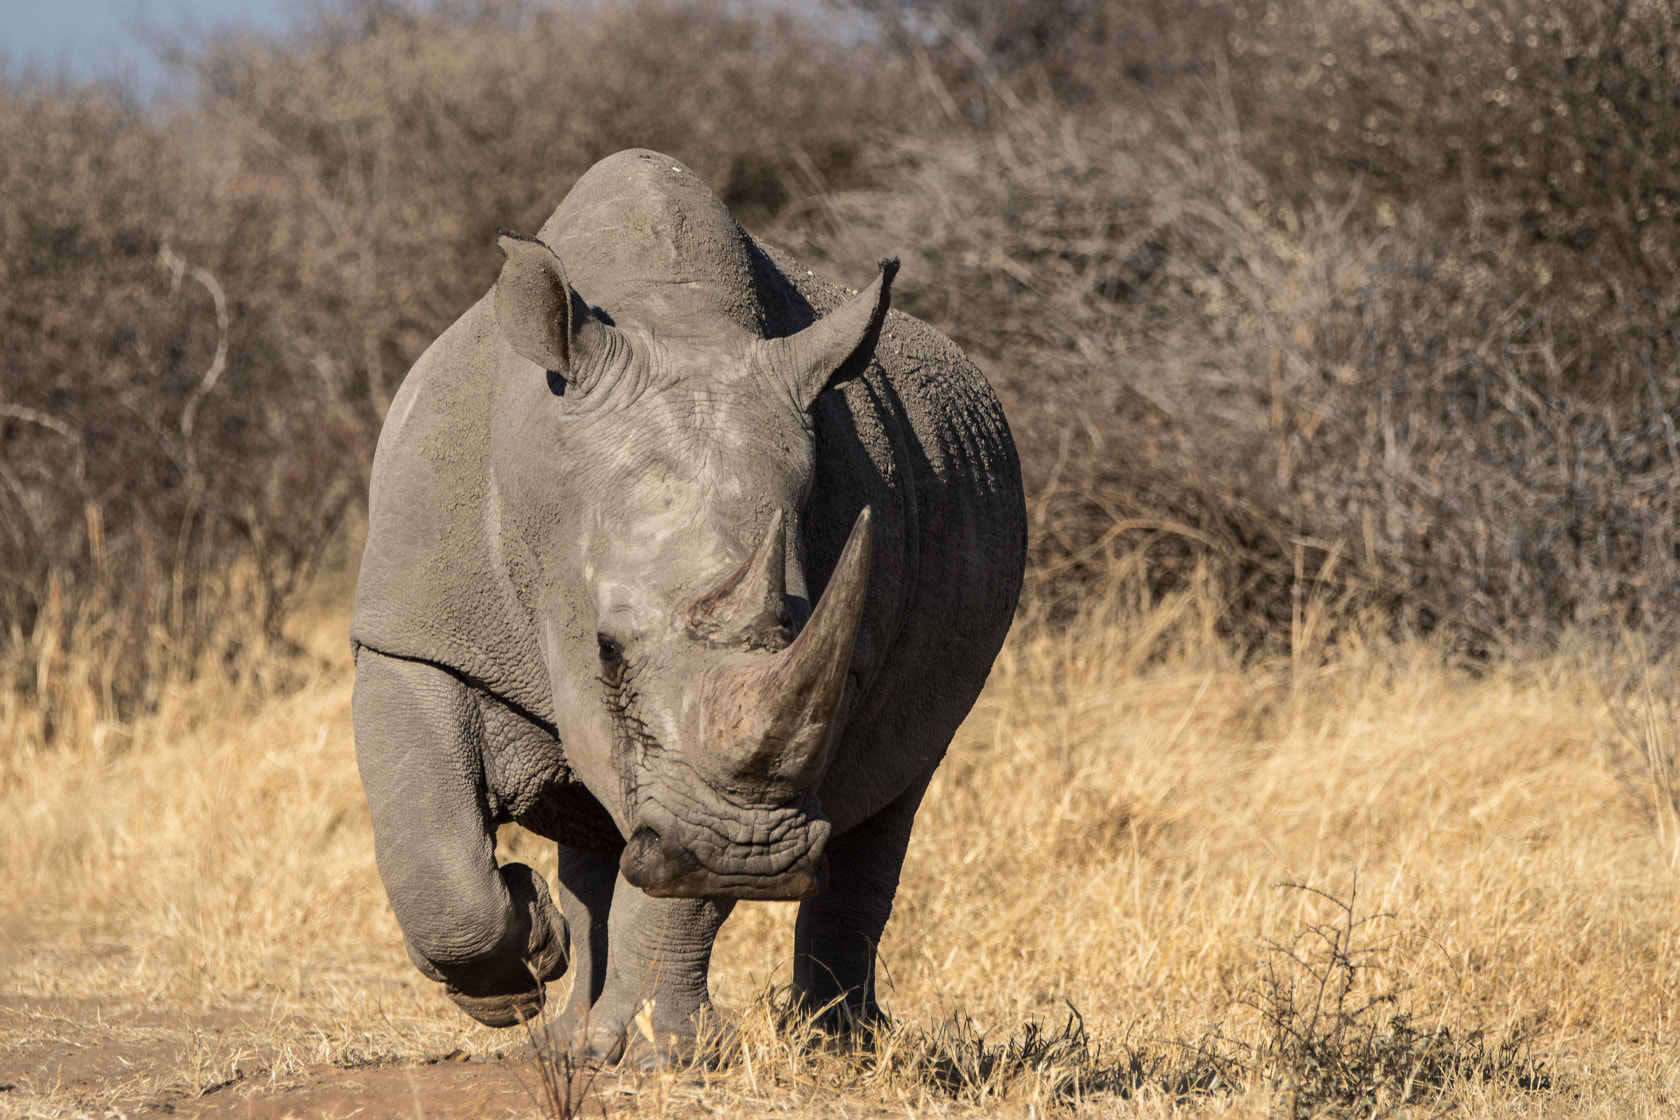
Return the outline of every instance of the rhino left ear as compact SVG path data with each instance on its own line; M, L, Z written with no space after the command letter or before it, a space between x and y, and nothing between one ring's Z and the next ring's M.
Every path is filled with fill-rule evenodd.
M766 367L788 380L791 389L804 408L809 408L823 390L863 374L873 355L890 303L890 287L900 265L896 258L879 261L880 275L864 292L827 316L794 335L761 342L761 359Z
M517 353L575 384L581 363L577 344L589 312L567 282L563 266L552 250L540 241L503 233L497 241L506 259L494 287L495 306L502 333Z

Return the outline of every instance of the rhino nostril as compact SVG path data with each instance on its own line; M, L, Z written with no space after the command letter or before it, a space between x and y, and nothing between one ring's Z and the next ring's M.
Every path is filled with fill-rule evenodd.
M637 827L625 848L620 860L620 869L626 880L634 886L646 890L673 885L699 867L692 855L679 846L667 843L660 833L645 824Z

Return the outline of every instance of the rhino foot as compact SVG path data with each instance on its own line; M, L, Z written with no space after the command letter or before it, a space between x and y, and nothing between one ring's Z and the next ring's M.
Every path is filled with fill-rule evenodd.
M514 863L497 869L513 904L512 908L527 929L524 949L467 973L446 974L409 942L410 957L426 974L444 982L446 995L473 1018L491 1027L506 1028L538 1017L546 999L545 984L564 975L568 968L568 923L555 907L542 877L526 865Z
M646 1070L703 1066L715 1069L730 1062L739 1051L738 1031L709 1001L706 1007L680 1021L659 1013L657 997L645 1000L632 1014L624 1014L626 1009L597 1005L582 1016L564 1015L534 1034L528 1056L539 1058L565 1055L574 1063L592 1066L618 1066Z
M560 886L561 907L573 916L574 950L578 965L566 1011L547 1027L539 1044L596 1064L630 1064L642 1068L721 1063L737 1050L734 1031L709 999L707 975L714 936L734 904L727 900L652 898L629 884L605 860L562 850Z

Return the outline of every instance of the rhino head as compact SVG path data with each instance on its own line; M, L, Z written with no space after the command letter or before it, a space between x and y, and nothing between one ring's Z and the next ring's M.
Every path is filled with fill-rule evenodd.
M816 609L809 608L798 521L814 476L811 406L822 390L867 368L886 314L896 262L887 261L868 291L796 335L771 340L683 309L680 291L666 304L656 330L594 310L568 282L563 262L542 242L503 235L505 261L493 293L497 319L508 346L535 365L527 403L505 421L514 431L496 437L491 484L521 523L501 526L501 540L525 541L525 551L501 565L517 581L524 565L541 570L535 594L557 727L569 764L612 815L626 841L619 867L626 881L654 896L789 900L809 898L825 887L828 830L816 790L829 762L867 594L872 543L870 510L861 510Z

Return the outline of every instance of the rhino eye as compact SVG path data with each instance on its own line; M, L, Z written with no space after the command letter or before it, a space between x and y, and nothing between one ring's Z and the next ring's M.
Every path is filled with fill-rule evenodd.
M599 659L604 667L610 670L618 668L622 664L623 658L622 646L614 639L604 634L597 634Z

